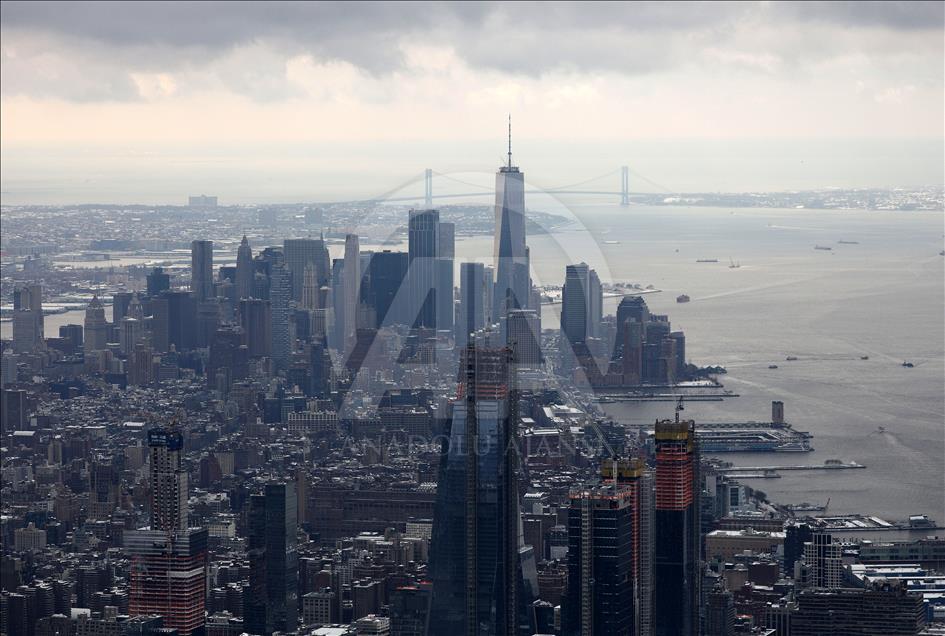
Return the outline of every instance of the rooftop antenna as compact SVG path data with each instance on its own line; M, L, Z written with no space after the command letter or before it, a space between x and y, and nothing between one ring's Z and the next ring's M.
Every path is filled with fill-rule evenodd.
M512 166L512 162L511 139L511 116L509 112L508 119L508 167L511 168Z

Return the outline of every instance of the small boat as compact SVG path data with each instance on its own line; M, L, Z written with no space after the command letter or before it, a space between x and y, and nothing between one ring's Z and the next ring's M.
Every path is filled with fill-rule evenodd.
M814 250L832 251L832 247L828 246L815 245Z
M697 259L696 262L699 263L719 263L718 259Z
M908 361L904 361L901 366L905 367L906 368L913 368L914 366L914 364Z
M735 262L730 256L730 263L729 268L740 268L740 262Z
M798 358L795 356L787 356L786 359L788 361L796 361Z
M857 241L852 241L840 240L839 239L838 244L851 245L857 245L860 243Z
M777 369L778 367L778 365L772 364L767 367L770 369Z
M677 296L676 301L678 303L686 303L690 302L690 298L687 294L684 294Z
M860 357L860 360L869 360L869 356L867 355L865 355Z

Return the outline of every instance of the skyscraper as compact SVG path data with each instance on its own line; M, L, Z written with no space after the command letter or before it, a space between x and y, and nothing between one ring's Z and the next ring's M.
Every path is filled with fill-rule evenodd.
M14 289L13 298L14 309L13 322L13 342L14 350L18 352L31 352L42 346L44 341L44 321L42 305L42 297L43 289L41 284L35 283Z
M318 308L318 286L316 276L315 268L313 263L308 263L305 268L303 276L303 282L301 304L301 308L311 311Z
M617 484L572 490L568 515L568 534L569 538L568 561L569 582L563 629L564 635L599 636L630 636L634 635L633 544L635 531L633 502L630 489Z
M508 346L512 352L512 361L520 367L539 367L542 361L540 323L538 313L533 310L526 310L516 309L509 312L506 319L507 323L506 329Z
M519 507L517 477L517 398L508 350L487 348L472 342L464 349L458 399L453 403L448 446L442 454L436 504L430 563L433 593L430 621L431 633L476 635L495 634L529 634L531 628L526 608L531 602L524 585L519 549Z
M100 300L94 295L86 309L84 324L84 350L87 354L93 351L105 350L108 336L108 324L105 317L105 310Z
M241 300L245 298L251 298L253 294L254 275L255 276L252 250L245 235L244 234L237 252L236 277L236 281L237 300Z
M699 578L700 538L698 463L695 435L695 424L692 420L680 421L677 410L676 420L656 421L656 488L654 522L655 532L654 563L653 624L655 636L695 636L699 628Z
M191 291L197 301L205 300L214 296L213 287L213 242L208 240L194 240L191 246Z
M361 274L359 240L357 234L347 234L345 239L344 262L344 269L345 273L343 289L344 305L344 321L343 326L344 348L348 352L354 345L360 296Z
M411 210L409 214L408 227L408 247L409 263L408 276L410 280L410 298L407 318L412 326L418 327L437 328L436 316L437 310L436 293L437 289L436 260L439 248L439 212L435 210Z
M487 301L490 297L487 285L487 273L482 263L465 262L460 265L460 300L457 318L455 341L457 347L465 346L471 333L475 332L484 327L489 316L487 312Z
M511 122L509 128L508 164L501 167L496 175L494 258L495 258L496 277L493 306L493 319L496 323L509 309L528 308L529 290L529 266L526 243L524 189L524 174L517 167L512 165L511 140Z
M151 529L123 532L123 544L132 557L129 612L132 616L157 614L164 618L164 626L177 629L181 635L189 635L202 630L204 624L207 556L207 533L206 529L188 528L188 499L187 472L182 463L183 438L179 432L160 428L148 431L151 492Z
M311 263L315 266L316 278L319 288L329 283L331 264L328 250L324 239L300 238L298 239L285 239L283 247L285 267L291 275L291 300L301 301L305 266Z
M369 262L368 276L370 280L369 301L374 307L376 318L376 326L381 327L391 324L406 322L403 316L405 306L408 301L408 290L404 285L408 271L409 257L407 253L385 250L374 254Z
M164 272L162 267L156 267L146 276L147 286L147 294L150 298L156 296L163 291L170 289L170 275Z
M289 320L290 309L289 305L291 298L292 290L291 277L284 264L280 262L273 266L270 284L271 324L271 333L272 337L271 354L273 361L277 368L285 368L288 364L292 351L292 344Z
M262 494L252 495L250 499L249 524L250 595L245 612L247 631L253 634L269 635L275 632L293 632L297 627L298 600L297 505L295 482L266 484Z
M578 264L566 266L566 273L565 280L562 290L561 331L571 344L584 343L589 335L589 325L591 308L590 293L590 269L587 264L582 262Z
M454 267L455 245L455 224L446 222L439 222L438 249L436 267L436 304L436 325L438 330L448 330L452 332L455 312L454 305Z

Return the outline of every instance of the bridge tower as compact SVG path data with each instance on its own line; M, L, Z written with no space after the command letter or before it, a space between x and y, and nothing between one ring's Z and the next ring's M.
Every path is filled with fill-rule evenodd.
M629 170L628 166L621 166L621 199L620 206L629 206Z
M432 200L433 196L433 186L432 188L433 173L432 169L428 168L425 171L425 209L433 209L433 204Z

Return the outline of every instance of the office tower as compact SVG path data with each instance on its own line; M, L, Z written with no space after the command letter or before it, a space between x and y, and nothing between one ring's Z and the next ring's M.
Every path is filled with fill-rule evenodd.
M253 297L253 287L255 272L253 260L252 250L245 235L244 235L238 248L237 253L236 276L236 294L237 300Z
M0 393L0 430L4 433L8 433L15 430L25 430L29 414L27 400L27 393L25 390L9 389L3 389Z
M153 336L152 347L158 352L169 351L172 346L178 351L182 351L192 348L196 333L196 304L192 295L183 291L175 291L165 290L153 299L151 304L153 316L152 326Z
M361 274L359 240L357 234L347 234L345 239L344 260L344 270L345 274L343 287L344 313L342 330L344 350L349 351L354 345L355 336L357 327L357 319L360 296Z
M463 350L459 396L452 406L448 445L441 456L439 487L435 507L430 566L433 594L430 621L431 634L531 634L527 609L532 600L525 589L520 556L518 480L517 451L517 392L507 349L487 348L474 341Z
M291 356L293 344L291 338L289 319L292 287L290 274L282 263L278 263L272 269L270 284L271 328L272 343L271 348L271 357L277 369L284 369L288 364Z
M143 338L144 324L141 320L126 315L120 322L120 349L123 355L129 356L133 351L136 344Z
M184 636L202 632L204 623L207 557L207 533L206 529L188 528L188 499L187 472L181 461L183 438L178 431L159 428L148 431L150 471L150 501L151 529L123 532L123 544L132 557L129 615L155 615L163 616L165 627L177 629Z
M629 490L617 484L602 485L571 491L568 514L568 592L562 629L564 635L601 635L630 636L635 633L633 626L634 613L632 564L634 528L633 504Z
M170 276L164 272L162 267L156 267L146 276L146 284L147 294L150 298L156 296L163 291L170 289Z
M298 598L297 507L295 482L265 484L264 493L252 495L250 499L249 520L248 554L250 562L250 596L245 609L246 629L253 634L269 635L275 632L292 632L297 628Z
M438 246L436 268L436 300L437 306L436 311L437 329L453 331L454 311L454 269L455 247L455 224L446 222L440 222L439 227Z
M511 124L509 134L508 163L500 168L496 175L495 223L494 254L496 274L493 305L493 321L497 322L506 314L509 309L528 308L529 294L529 266L526 243L524 188L524 174L512 164L511 141Z
M700 576L698 457L695 442L695 425L693 421L680 421L677 410L676 419L657 421L655 426L656 456L656 483L654 525L655 529L654 556L653 626L655 636L694 636L699 630L698 587Z
M243 340L248 349L248 355L253 358L260 357L266 357L271 355L272 331L270 304L270 300L250 299L242 299L240 303L239 314Z
M927 621L925 603L921 594L907 591L905 584L881 580L864 589L843 588L834 590L814 589L802 591L795 596L797 611L790 617L790 636L850 635L869 634L888 636L915 636L923 632Z
M318 308L318 286L316 276L315 268L313 263L308 263L305 267L303 277L303 282L301 304L302 308L312 311Z
M97 296L93 297L86 309L84 323L84 350L86 354L95 351L103 350L106 348L108 333L108 324L106 321L104 308Z
M562 290L561 331L571 344L584 343L589 335L588 329L590 314L590 268L583 262L579 264L566 266L566 273L565 280Z
M215 298L209 298L205 300L198 300L195 302L196 316L196 323L193 330L194 337L193 344L194 348L205 348L209 346L213 336L219 325L221 320L221 309L220 302Z
M344 283L344 267L345 263L343 257L332 260L331 289L331 327L329 341L330 347L342 352L344 348L344 335L343 330L345 322Z
M631 319L641 326L641 330L650 321L650 314L644 298L640 296L629 296L621 299L618 305L616 313L617 334L615 340L615 349L613 359L617 360L622 358L625 339L625 333L627 321ZM642 330L639 338L642 342L643 336Z
M328 284L330 277L331 262L326 244L323 239L300 238L298 239L285 239L283 248L285 268L291 275L291 300L301 301L305 267L309 264L314 265L317 283L319 288Z
M843 577L843 569L842 550L840 545L834 542L830 534L822 533L813 533L810 541L804 544L804 559L807 569L807 578L803 583L804 587L823 588L837 588L841 586Z
M112 309L112 322L117 325L120 324L122 319L128 314L128 309L134 292L126 292L117 292L113 294Z
M542 361L540 327L538 313L533 310L525 310L517 309L508 312L506 329L508 346L512 353L512 361L521 367L539 367Z
M191 246L191 292L198 301L205 300L214 296L213 285L213 242L208 240L194 240Z
M409 214L408 227L408 275L410 279L410 294L408 314L409 325L436 329L436 312L437 308L436 297L436 259L439 247L439 212L435 210L411 210Z
M44 321L42 305L42 284L30 284L25 286L14 289L13 296L13 347L16 352L30 353L42 347L44 340Z
M408 301L408 290L404 285L409 265L409 253L385 250L372 255L368 267L368 277L370 281L369 302L374 308L376 317L376 324L378 328L393 324L405 324L404 311Z
M226 394L233 382L245 378L248 372L249 349L243 342L243 334L241 328L231 327L223 327L216 331L210 343L206 374L208 386L217 389Z
M457 318L455 342L457 347L462 347L466 345L469 334L476 332L484 327L488 316L486 302L490 297L487 287L486 270L482 263L465 262L460 265L460 300Z
M596 270L590 269L588 275L587 308L587 333L588 337L600 337L600 333L603 314L603 295L602 286Z

